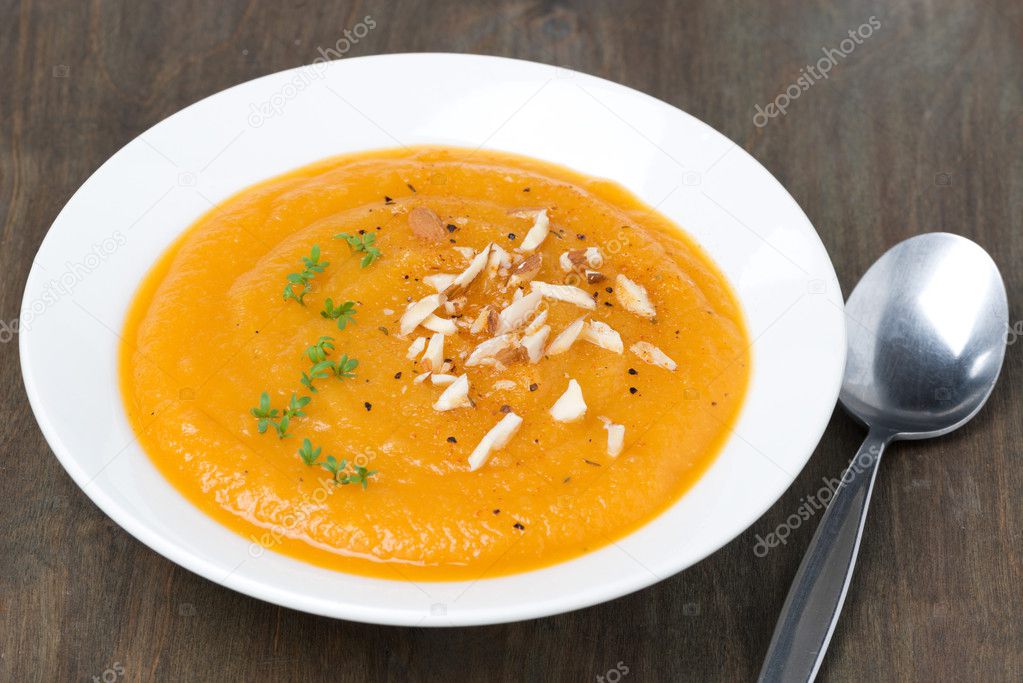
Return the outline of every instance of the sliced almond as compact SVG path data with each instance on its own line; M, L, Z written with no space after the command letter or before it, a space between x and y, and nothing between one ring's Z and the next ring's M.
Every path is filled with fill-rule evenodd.
M455 379L444 391L433 405L433 408L438 411L445 411L463 407L471 407L472 403L468 395L469 387L469 383L466 374L462 374Z
M447 300L445 294L439 293L425 297L410 305L403 314L400 320L400 335L406 336L416 329L419 325Z
M415 207L408 213L408 223L413 233L419 238L430 241L443 241L446 235L444 224L436 213L427 207Z
M432 374L430 378L432 384L436 386L448 386L455 382L457 378L455 375L447 374Z
M426 371L416 376L413 380L413 384L421 384L431 375L431 371Z
M532 291L541 293L543 297L554 300L570 303L585 309L590 310L595 309L596 305L594 301L586 292L579 288L569 285L557 285L533 280L530 284Z
M492 336L496 330L498 322L498 313L494 306L488 304L482 308L470 327L470 331L474 334L479 334L485 332Z
M446 289L453 283L457 276L453 274L440 273L426 276L422 278L423 282L438 292L442 292Z
M529 253L535 251L546 238L549 232L550 223L545 208L536 214L536 217L533 225L527 233L520 246L516 251Z
M542 207L518 207L507 210L507 215L519 218L525 218L534 217L542 211L546 210Z
M616 280L615 295L621 305L628 311L642 317L650 319L656 317L656 311L645 288L621 274L617 274Z
M601 416L597 418L602 422L607 433L607 452L610 457L616 457L622 452L624 445L625 425L613 423L608 417Z
M481 252L474 257L466 269L460 274L455 279L445 291L446 295L453 297L457 296L465 291L482 270L486 264L491 250L491 245L487 245Z
M504 349L513 345L514 341L511 334L504 334L484 341L477 346L463 364L468 367L481 364L484 359L491 359L498 353Z
M492 244L487 266L488 276L493 278L503 270L511 267L511 258L509 253L499 245Z
M574 379L570 379L566 390L550 409L550 414L554 420L567 423L576 421L582 418L587 409L580 386Z
M559 264L565 273L585 268L594 269L602 267L603 263L603 257L600 251L597 247L590 247L583 249L577 249L564 252L559 258Z
M514 301L500 313L496 333L503 334L520 328L527 324L529 318L539 306L542 300L542 294L538 292L533 292Z
M406 354L407 359L412 360L416 360L422 353L426 346L427 342L426 337L418 337L411 344Z
M572 345L580 335L584 327L586 320L586 316L582 316L572 323L556 337L546 351L547 355L551 356L566 352Z
M468 459L470 471L476 471L486 463L493 451L503 449L521 426L522 418L511 411L503 417L481 440Z
M597 346L619 354L623 353L624 347L622 339L619 333L606 324L600 321L590 321L584 327L580 335L580 339L591 343Z
M445 311L451 316L460 316L464 310L467 303L467 298L463 296L452 300L445 302L444 307Z
M421 366L424 370L431 371L439 371L444 361L444 334L437 332L431 336L422 360Z
M529 362L535 364L542 358L545 344L550 332L550 326L544 325L536 331L523 337L521 341L522 347L527 351Z
M452 248L467 260L467 261L471 261L476 254L476 250L471 247L467 246L456 246Z
M524 334L529 335L534 333L544 326L546 322L548 314L547 309L544 309L539 312L524 330Z
M457 333L458 329L453 320L441 318L434 314L430 314L421 324L425 329L445 335L452 335Z
M533 253L512 267L508 281L507 286L512 287L516 287L531 280L538 274L542 264L542 254L538 253Z
M521 362L527 362L530 358L527 349L520 345L503 349L494 355L493 359L504 366L509 366Z
M657 347L648 342L640 341L630 346L630 350L638 356L642 360L648 363L668 370L673 372L677 367L677 363Z

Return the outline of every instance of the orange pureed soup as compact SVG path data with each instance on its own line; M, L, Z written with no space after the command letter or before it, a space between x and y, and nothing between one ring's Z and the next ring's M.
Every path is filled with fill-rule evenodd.
M430 580L473 579L542 567L599 548L650 520L683 495L717 455L740 408L749 378L748 338L738 304L722 274L695 243L665 218L617 185L517 155L420 146L331 158L245 189L198 219L155 265L134 299L124 330L120 369L125 408L147 454L177 489L204 512L253 542L255 553L268 549L336 570L393 579Z

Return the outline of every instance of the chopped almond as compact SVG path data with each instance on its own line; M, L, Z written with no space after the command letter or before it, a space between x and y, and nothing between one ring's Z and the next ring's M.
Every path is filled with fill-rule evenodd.
M534 281L530 283L532 291L541 293L543 297L554 300L570 303L588 310L593 310L596 306L595 302L586 292L579 288L569 285L556 285L538 281Z
M430 378L432 384L436 386L448 386L455 382L457 378L456 376L449 374L432 374Z
M485 331L488 334L492 335L497 328L498 320L498 313L494 307L488 304L481 309L477 317L471 325L470 330L473 334L479 334Z
M435 274L426 276L422 278L423 282L434 289L438 292L442 292L450 286L456 278L457 276L453 274L443 274Z
M539 312L524 330L524 334L530 335L534 333L545 325L548 314L547 308Z
M493 356L493 360L504 366L512 365L516 363L523 362L529 360L529 355L526 349L521 345L503 349Z
M549 232L550 223L545 208L537 213L534 224L527 233L520 246L516 251L529 253L535 251L546 238Z
M461 255L468 261L472 260L476 254L476 250L471 247L465 246L456 246L452 248Z
M586 320L586 316L582 316L572 323L556 337L547 350L547 355L551 356L566 352L572 345L580 335L584 327Z
M431 336L422 360L422 369L429 371L439 371L444 360L444 334L437 332Z
M413 384L421 384L431 375L431 371L426 371L416 376L413 380Z
M428 208L424 207L416 207L411 210L408 215L408 223L413 233L418 237L425 240L437 242L442 241L446 238L446 234L443 222L435 212Z
M677 363L657 347L648 342L642 341L633 344L630 348L639 358L648 363L668 370L673 372L677 367Z
M439 317L434 314L430 314L421 324L425 329L445 335L452 335L457 333L458 329L454 322L449 319L444 319Z
M472 402L468 395L469 387L469 383L466 374L462 374L455 379L455 381L448 386L433 405L433 408L438 411L445 411L463 407L472 407Z
M607 430L607 452L610 457L616 457L622 452L624 445L625 426L621 424L615 424L608 418L602 416L598 418L604 425L605 430Z
M500 351L513 345L514 342L511 334L504 334L484 341L477 346L463 364L468 367L481 364L484 359L491 359Z
M603 256L597 247L589 247L585 249L577 249L564 252L559 258L559 264L564 272L569 272L587 267L591 269L600 268L603 264Z
M426 347L427 339L424 337L418 337L413 341L408 350L406 356L410 360L416 360Z
M586 270L584 274L587 284L595 284L603 281L607 278L603 274L597 271L590 270Z
M503 334L515 330L525 325L528 319L538 307L542 299L542 294L538 292L533 292L528 295L521 297L508 306L500 313L496 333Z
M508 380L499 380L494 383L493 387L495 390L504 391L514 389L518 386L514 381Z
M619 354L623 353L624 347L620 334L605 323L598 321L590 321L584 327L579 338L583 340L605 349Z
M486 463L493 451L503 449L521 426L522 418L511 411L503 417L481 440L468 459L470 471L476 471Z
M538 253L533 253L522 260L511 269L510 275L507 286L512 287L516 287L533 279L538 273L542 265L542 254Z
M542 207L517 207L506 211L507 215L519 218L525 218L534 217L540 213L540 212L546 210Z
M543 354L545 344L551 329L548 325L544 325L536 331L523 337L521 341L522 347L526 350L530 363L537 363L541 358Z
M549 412L554 420L567 423L581 419L585 413L587 409L580 386L574 379L570 379L568 387L562 395L551 408Z
M490 254L487 265L488 276L493 277L503 271L511 267L511 258L508 252L499 245L492 243Z
M491 250L491 245L489 245L474 257L466 269L460 274L455 279L445 291L446 295L454 297L465 291L482 270L486 264Z
M618 274L616 280L615 294L620 304L628 311L642 317L650 319L656 317L656 311L644 287L634 282L622 274Z
M444 308L447 313L452 316L459 316L463 311L467 303L467 298L463 296L446 302L445 301Z
M447 300L445 294L437 293L423 298L416 302L410 304L400 319L400 335L406 336L413 331L428 317Z

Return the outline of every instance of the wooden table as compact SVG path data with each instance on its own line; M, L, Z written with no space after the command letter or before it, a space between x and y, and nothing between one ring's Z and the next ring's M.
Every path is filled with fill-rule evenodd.
M735 140L774 173L806 211L832 256L845 292L883 250L907 236L936 229L962 233L987 247L1002 268L1012 301L1023 293L1023 5L1014 0L918 0L885 7L866 2L596 2L442 2L316 3L94 3L0 1L0 305L4 416L0 430L0 680L173 680L442 679L619 680L682 680L750 680L756 675L784 597L818 519L788 527L788 542L757 558L756 539L778 530L825 478L838 475L864 434L838 411L813 459L783 498L748 531L700 564L651 588L601 606L547 619L486 628L431 630L369 626L309 616L247 598L184 571L134 540L97 509L53 459L26 403L9 322L18 316L24 279L47 228L67 199L104 160L143 130L193 101L257 76L310 62L368 14L377 27L352 44L348 56L401 51L462 51L505 55L563 65L627 84L686 110ZM1010 347L1002 380L984 412L962 431L939 441L899 445L882 468L853 585L821 675L823 680L1023 681L1023 464L1021 460L1023 341ZM874 15L879 26L774 116L753 117L799 77Z

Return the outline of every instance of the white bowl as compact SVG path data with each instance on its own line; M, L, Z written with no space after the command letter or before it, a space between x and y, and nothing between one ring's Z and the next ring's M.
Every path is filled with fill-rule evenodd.
M88 179L60 213L40 247L25 290L20 331L21 362L30 403L49 444L70 475L103 511L139 540L185 568L248 595L312 613L368 622L409 625L470 625L520 620L584 607L640 589L692 565L741 533L777 500L801 470L822 435L838 395L846 348L842 295L831 263L809 220L782 186L748 154L713 129L670 105L617 84L561 68L500 58L445 54L408 54L339 60L273 74L220 92L171 116L126 145ZM751 387L731 438L704 477L669 510L626 538L579 558L537 571L470 582L396 582L337 573L265 551L202 514L164 480L138 445L124 413L117 380L117 347L127 307L141 278L173 239L211 206L248 185L321 158L345 152L414 143L437 143L515 151L619 182L678 223L699 241L729 278L741 302L753 342Z

